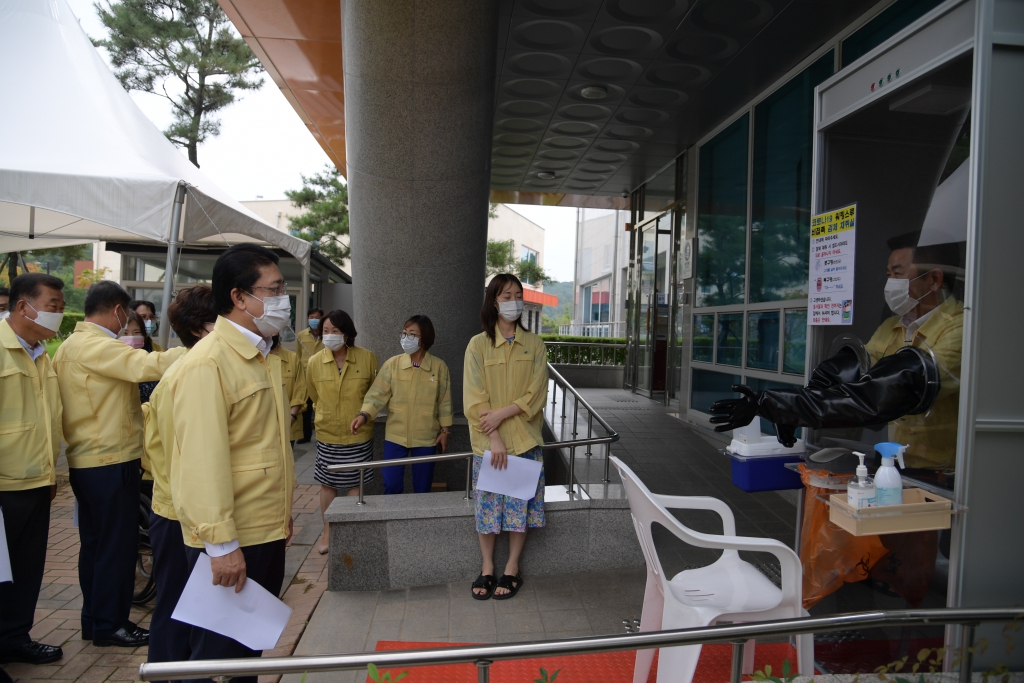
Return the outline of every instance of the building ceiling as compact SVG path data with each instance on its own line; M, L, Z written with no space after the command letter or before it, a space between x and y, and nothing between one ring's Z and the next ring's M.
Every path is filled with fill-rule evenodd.
M874 0L500 0L491 184L493 201L618 207L622 193L631 191L673 161L678 155L871 7ZM344 175L346 169L341 29L343 0L218 0L313 135Z

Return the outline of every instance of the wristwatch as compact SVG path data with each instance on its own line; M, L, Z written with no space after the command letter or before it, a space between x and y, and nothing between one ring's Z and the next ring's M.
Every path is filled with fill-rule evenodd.
M441 427L440 432L446 435L450 435L450 429L447 427Z

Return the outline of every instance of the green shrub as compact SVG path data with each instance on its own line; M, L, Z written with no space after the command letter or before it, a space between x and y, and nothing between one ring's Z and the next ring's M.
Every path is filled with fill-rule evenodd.
M78 322L82 322L84 319L84 314L82 313L65 312L58 332L58 336L63 339L69 336L74 330Z
M587 343L610 344L626 344L626 338L608 337L594 337L552 334L541 334L540 337L546 342L566 342Z

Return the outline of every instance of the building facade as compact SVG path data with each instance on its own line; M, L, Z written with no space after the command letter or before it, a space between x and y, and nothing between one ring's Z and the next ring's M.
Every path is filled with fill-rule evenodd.
M513 242L513 256L520 261L530 261L543 268L544 258L545 231L543 227L531 221L511 207L503 204L496 204L494 208L495 217L489 217L487 235L488 241ZM525 306L522 321L529 330L540 334L542 322L542 311L544 306L558 306L558 297L543 293L543 282L523 281ZM490 280L489 276L485 281L485 286Z

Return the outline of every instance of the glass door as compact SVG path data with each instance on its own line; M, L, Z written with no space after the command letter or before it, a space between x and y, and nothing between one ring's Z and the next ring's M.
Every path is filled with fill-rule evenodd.
M636 348L637 365L636 390L652 397L665 392L669 349L671 338L671 277L673 264L672 213L671 211L640 227L635 258L637 269L636 315L637 319Z

